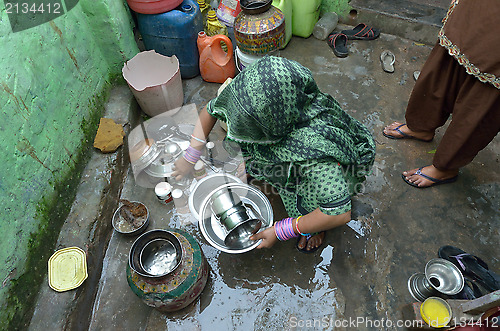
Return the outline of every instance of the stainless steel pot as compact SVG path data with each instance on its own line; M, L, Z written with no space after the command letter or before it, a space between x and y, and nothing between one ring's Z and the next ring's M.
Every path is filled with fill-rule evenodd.
M182 260L182 248L180 243L176 236L169 231L157 229L149 231L141 235L133 243L129 253L129 264L130 268L140 275L149 278L157 278L165 276L173 272L178 267Z
M255 248L260 244L261 240L254 241L249 239L251 234L262 230L271 227L273 222L273 213L271 204L265 195L260 191L254 187L247 184L239 183L231 183L220 186L208 194L201 204L199 216L199 224L201 232L207 241L214 247L224 252L234 254L247 252ZM240 206L236 197L225 196L218 191L228 190L237 196L241 202ZM219 195L224 197L220 203L216 203L215 209L211 206L213 197L215 201ZM236 204L237 208L229 203L231 198ZM223 222L217 214L226 216ZM246 215L242 214L243 210L244 207Z
M408 289L413 298L419 301L423 301L427 298L440 293L447 295L454 295L460 292L464 286L464 279L462 274L458 268L454 264L447 260L440 258L436 258L429 260L425 267L425 273L418 273L411 276L408 281Z
M212 211L221 224L225 232L225 236L224 241L227 246L241 246L248 241L250 236L258 231L262 224L262 220L257 215L248 213L239 196L233 192L230 188L222 188L214 193L210 200Z

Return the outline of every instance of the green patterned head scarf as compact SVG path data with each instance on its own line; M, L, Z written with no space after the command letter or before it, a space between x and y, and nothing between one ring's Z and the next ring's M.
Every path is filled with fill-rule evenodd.
M310 71L296 62L277 57L268 56L258 61L237 76L220 94L213 105L214 116L220 115L228 124L228 137L236 141L255 143L275 143L292 131L296 125L307 122L321 111L310 109L319 91ZM311 110L305 112L306 108Z

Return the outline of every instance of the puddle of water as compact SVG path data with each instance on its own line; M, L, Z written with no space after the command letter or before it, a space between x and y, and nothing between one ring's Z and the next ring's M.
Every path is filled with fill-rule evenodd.
M363 237L369 233L368 229L366 228L365 227L361 221L355 220L350 220L346 225L356 232L357 235L355 236L358 238Z
M314 324L325 330L333 330L335 321L343 312L343 298L339 290L332 283L330 266L333 258L333 247L329 246L325 247L319 257L319 263L303 265L297 261L291 261L286 269L282 268L281 252L261 259L255 253L252 258L242 257L247 262L257 263L255 270L247 266L242 271L240 257L221 253L205 245L203 249L211 267L210 284L202 295L202 308L193 307L187 316L170 317L164 320L168 330L181 330L187 319L188 325L209 326L214 329L237 330L253 330L257 325L259 329L304 329L308 325ZM286 258L296 260L289 254L300 254L289 250ZM294 264L303 269L294 268Z

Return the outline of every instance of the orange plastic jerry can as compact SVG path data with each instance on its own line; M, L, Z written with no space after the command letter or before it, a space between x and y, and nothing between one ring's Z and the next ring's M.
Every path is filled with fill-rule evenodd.
M197 44L200 56L199 63L200 69L200 73L203 79L208 82L223 83L225 82L227 78L234 78L236 72L236 68L234 58L233 47L230 39L224 35L217 35L210 37L203 31L198 33ZM227 52L224 51L221 46L221 40L227 45Z

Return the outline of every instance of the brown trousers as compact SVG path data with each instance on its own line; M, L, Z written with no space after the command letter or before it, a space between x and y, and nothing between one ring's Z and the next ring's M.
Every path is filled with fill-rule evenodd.
M440 170L454 170L464 166L471 162L480 150L486 147L493 139L500 130L500 90L488 83L483 83L473 76L468 74L463 66L458 63L443 47L436 43L421 71L410 97L405 116L408 127L413 131L433 131L444 124L452 113L452 119L434 155L433 165Z

